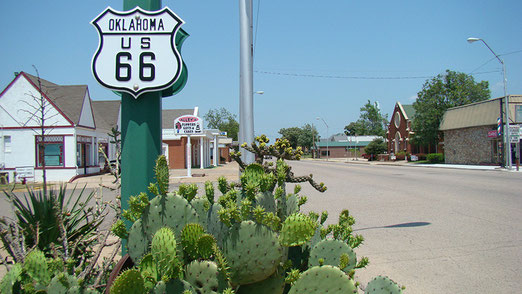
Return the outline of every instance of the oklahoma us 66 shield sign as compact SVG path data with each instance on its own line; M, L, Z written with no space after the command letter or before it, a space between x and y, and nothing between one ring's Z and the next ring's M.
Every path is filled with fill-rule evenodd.
M184 22L176 14L166 7L158 11L146 11L137 7L131 11L121 12L109 7L91 22L99 32L100 42L99 47L93 58L92 69L94 76L99 83L112 90L125 91L137 98L141 93L162 90L174 84L181 74L182 66L181 56L176 47L175 40L176 33Z

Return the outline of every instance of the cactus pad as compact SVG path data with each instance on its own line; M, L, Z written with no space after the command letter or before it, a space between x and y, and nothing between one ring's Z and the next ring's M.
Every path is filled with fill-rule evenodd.
M315 245L310 252L309 265L310 267L320 265L320 259L322 259L324 265L339 266L340 262L340 258L343 253L348 255L349 259L348 265L342 270L347 273L354 269L357 261L355 252L345 243L339 240L329 239L324 240Z
M133 293L140 294L145 293L144 281L139 271L135 269L128 269L130 270L123 271L116 279L110 290L110 294L135 294Z
M220 204L214 203L211 207L208 214L207 231L208 233L213 235L216 239L218 245L221 249L228 233L228 227L219 220L219 216L218 212L223 208Z
M147 236L143 229L142 222L141 220L137 220L132 226L129 232L129 234L127 246L129 255L134 262L136 262L147 252L148 248L149 240L148 242Z
M43 252L37 249L35 249L28 254L25 259L23 267L25 271L32 279L38 283L46 285L49 283L50 279L50 273L49 273L47 261Z
M203 198L194 198L190 203L195 210L198 215L198 218L202 226L205 227L207 226L208 212L209 209L211 204L207 199Z
M318 266L312 267L303 273L302 273L300 277L290 289L289 294L312 294L335 293L341 293L346 294L353 293L357 293L357 289L353 281L342 271L336 267L327 265L325 266Z
M199 224L195 223L191 223L186 225L183 229L181 233L181 243L184 251L190 259L198 259L198 250L197 244L200 237L205 233L204 228Z
M185 277L186 281L190 283L195 289L196 293L207 294L214 294L221 293L226 286L226 281L223 275L219 272L217 264L211 261L194 261L187 265L185 272Z
M266 279L256 283L250 284L241 285L237 293L238 294L282 294L284 290L285 286L285 281L283 275L277 272L273 274L273 275Z
M366 288L364 293L367 294L382 294L386 293L393 294L397 294L402 293L402 291L401 287L392 280L390 278L381 276L376 276L373 280L369 282Z
M312 220L307 216L300 213L296 213L287 217L283 224L279 237L280 244L289 247L294 246L298 246L302 245L306 243L314 236L317 225L317 223Z
M245 284L258 282L265 279L274 273L282 257L283 251L278 241L276 234L263 225L258 225L251 221L245 221L230 228L229 237L224 244L224 254L230 267L231 280L232 284Z
M160 277L166 276L170 278L175 276L178 265L178 261L176 255L176 243L174 234L170 228L164 227L159 230L155 233L151 243L151 254L156 263L158 273Z
M204 259L210 259L214 251L213 252L214 245L215 247L216 242L215 238L211 235L208 234L204 234L198 239L197 244L197 251L199 256Z
M153 291L154 294L158 294L185 293L188 291L188 293L193 293L195 294L196 292L191 285L191 284L186 281L177 279L172 279L174 280L171 280L166 283L162 281L158 282Z
M298 195L292 194L290 196L289 194L286 200L286 215L290 215L299 211L299 207L298 204L299 200L297 196Z
M69 293L68 290L69 289L79 285L76 278L72 276L62 273L60 273L53 278L47 288L47 292L49 293L58 294L64 294Z
M276 213L276 205L275 201L274 196L272 193L268 192L263 192L256 195L256 205L258 205L264 208L266 212L269 212Z

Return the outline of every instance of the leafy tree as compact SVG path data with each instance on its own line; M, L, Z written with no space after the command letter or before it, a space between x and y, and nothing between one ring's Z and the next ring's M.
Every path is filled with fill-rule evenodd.
M303 150L309 150L313 145L313 141L315 137L316 140L318 136L318 132L315 127L309 124L305 124L302 128L298 127L283 128L279 130L279 134L281 134L283 138L287 139L292 147L296 148L299 146L303 148Z
M487 81L475 82L473 76L464 73L447 70L444 74L440 74L430 80L426 81L422 89L418 94L413 106L416 112L412 127L415 132L413 139L416 144L425 145L437 144L439 137L439 126L445 111L449 108L489 99L490 95L489 85Z
M223 108L209 110L207 114L203 115L205 120L208 128L218 129L221 131L226 131L228 136L229 137L236 141L238 140L239 124L236 119L236 115L231 113L227 109Z
M298 142L300 135L301 137L302 129L298 127L292 127L290 128L283 128L279 130L279 132L283 137L283 138L287 139L292 147L292 148L296 148L298 146Z
M387 148L387 146L386 142L384 142L383 138L376 138L366 146L365 150L366 154L370 155L370 160L374 159L376 158L378 154L382 154L386 152Z
M314 125L309 124L305 124L301 129L302 129L301 135L298 139L298 146L300 146L305 150L310 150L314 143L314 140L317 140L318 136L318 132Z
M364 106L360 108L360 118L356 122L352 122L344 127L345 134L349 136L362 135L370 135L385 136L385 128L387 121L387 115L383 115L380 110L376 102L372 104L369 99Z

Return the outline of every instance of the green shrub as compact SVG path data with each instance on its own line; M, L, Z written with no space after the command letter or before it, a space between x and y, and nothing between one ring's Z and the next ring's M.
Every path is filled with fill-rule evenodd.
M443 163L444 161L444 155L441 153L431 153L427 155L427 159L429 163Z
M376 138L366 146L365 151L366 154L369 155L369 160L373 160L377 159L377 155L385 153L387 149L387 145L382 138Z

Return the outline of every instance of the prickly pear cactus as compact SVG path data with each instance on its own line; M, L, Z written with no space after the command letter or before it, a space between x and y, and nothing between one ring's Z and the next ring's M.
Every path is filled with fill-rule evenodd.
M345 268L341 269L345 272L348 273L355 268L357 260L355 252L344 242L339 240L327 239L323 240L315 245L310 252L309 266L316 266L321 265L321 261L325 265L339 266L341 259L342 254L348 254L348 263Z
M129 255L133 261L137 261L146 253L149 248L149 241L145 232L142 225L142 220L140 219L135 222L132 226L129 232L128 241L127 246Z
M24 262L23 268L26 273L36 282L42 285L47 285L50 280L50 273L48 267L47 261L43 252L37 249L35 249L28 254Z
M378 276L373 279L373 280L369 282L365 290L365 294L397 294L402 293L402 290L400 286L392 280L390 278L382 276Z
M171 280L166 283L163 281L158 282L153 291L154 294L160 294L183 293L183 294L187 293L191 293L196 294L196 292L192 286L191 284L186 281L177 279L172 279L174 280Z
M179 265L177 257L176 248L176 243L175 239L174 234L170 228L164 227L159 230L155 233L151 243L151 254L156 263L157 267L158 274L162 277L166 277L170 279L177 276L177 272Z
M335 293L357 293L357 289L353 280L352 280L342 271L338 268L333 266L326 265L324 266L318 266L312 267L303 273L302 273L300 277L291 288L288 294L312 294Z
M128 269L130 270L123 271L116 279L110 290L110 294L141 294L146 293L145 290L144 281L139 271L135 269Z
M276 234L263 225L259 225L251 221L243 221L243 222L230 228L229 236L224 245L224 255L229 263L232 283L233 285L254 283L265 279L274 273L281 260L283 251L278 241Z
M78 287L78 282L76 278L67 274L61 273L53 278L47 288L47 292L49 293L58 294L64 294L69 293L69 289L74 287Z
M195 223L191 223L186 225L183 229L181 233L181 242L183 250L188 256L192 260L199 258L198 251L198 246L197 248L199 238L205 233L205 231L202 225Z
M214 237L212 235L208 234L204 234L200 236L197 242L197 252L200 257L204 259L210 259L214 252L214 246L216 245L216 241Z
M307 216L300 213L296 213L287 217L283 224L279 237L280 244L288 247L295 246L299 246L304 244L308 242L314 236L317 225L317 223L313 221Z
M282 294L284 290L285 286L285 282L284 275L276 271L273 275L266 279L256 283L250 284L241 285L238 290L236 294Z
M14 264L11 268L6 274L3 278L0 284L0 293L11 294L13 293L13 287L16 283L20 281L21 277L22 270L22 266L19 264Z
M223 274L219 271L216 263L211 261L194 261L187 265L185 272L185 277L186 281L190 283L194 288L197 293L206 294L217 294L222 292L227 286L225 278Z

